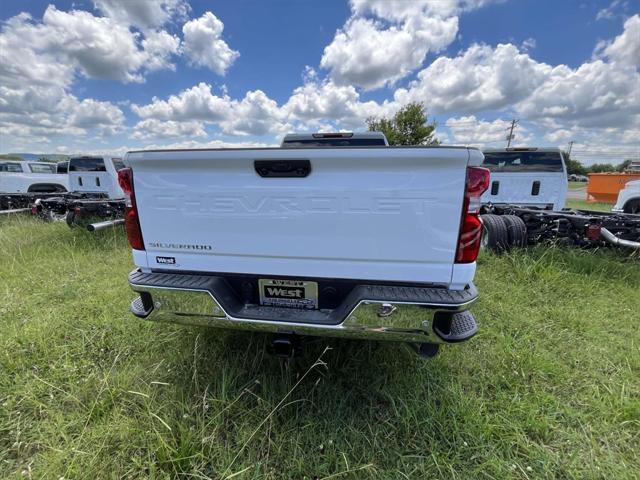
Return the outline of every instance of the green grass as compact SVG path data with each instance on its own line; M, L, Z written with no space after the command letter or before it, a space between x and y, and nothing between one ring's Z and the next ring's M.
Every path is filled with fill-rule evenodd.
M567 208L587 210L607 212L610 212L614 204L594 202L596 203L590 203L585 200L571 199L567 199L565 206Z
M568 184L568 188L571 190L579 190L583 189L586 190L587 184L587 182L577 182L569 181Z
M43 224L25 216L0 220L0 290L4 298L0 306L0 478L86 478L431 479L637 478L640 470L640 262L619 252L538 248L497 257L485 254L480 260L477 281L482 297L473 309L480 323L480 334L469 342L444 348L436 359L426 363L396 344L316 340L309 345L305 357L286 363L265 355L266 336L150 323L134 319L127 311L132 295L125 280L132 261L121 231L107 231L94 235L59 224Z

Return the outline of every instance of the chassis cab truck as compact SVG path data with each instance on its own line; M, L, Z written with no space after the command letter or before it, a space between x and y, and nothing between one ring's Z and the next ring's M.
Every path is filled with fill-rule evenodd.
M483 204L499 205L513 205L523 207L532 207L558 211L562 210L565 206L568 188L566 168L564 158L561 151L557 148L544 148L519 147L515 148L493 149L484 150L484 159L483 166L491 171L491 184L481 199Z
M121 158L94 156L70 157L68 168L69 183L72 191L84 193L102 194L111 199L124 198L124 193L118 183L117 171L125 167Z
M440 345L469 340L477 331L476 321L469 308L479 295L473 282L483 226L478 217L481 196L489 184L489 171L480 166L484 157L478 149L451 147L301 147L245 149L131 151L123 159L127 167L119 171L119 180L127 201L125 224L135 266L128 279L136 295L130 311L141 319L276 333L281 335L273 344L277 354L290 355L295 337L305 335L393 341L411 343L425 356L434 355Z

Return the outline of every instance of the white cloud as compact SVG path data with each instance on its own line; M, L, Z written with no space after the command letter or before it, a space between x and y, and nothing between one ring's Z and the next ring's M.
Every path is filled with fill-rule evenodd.
M636 146L621 145L617 143L615 138L607 138L603 141L603 135L595 135L588 134L573 144L571 157L586 165L597 163L611 163L615 165L627 159L640 160L640 147ZM566 144L560 146L563 148Z
M271 100L260 90L247 92L243 100L234 100L224 93L217 95L213 93L211 85L205 83L201 83L170 97L166 100L154 98L150 104L144 105L132 105L132 109L140 118L176 122L188 122L195 121L218 125L224 133L232 135L262 135L281 132L286 115L277 105L275 101ZM143 124L142 128L147 129L155 124Z
M574 128L568 129L564 129L562 128L557 130L551 131L545 134L544 138L549 141L556 144L565 144L569 142L572 138L576 138L577 132Z
M473 115L456 118L449 118L445 123L451 133L453 143L469 145L480 147L491 146L503 146L506 142L508 133L511 125L510 121L499 119L492 121L487 121L478 119ZM531 140L531 136L527 128L522 125L518 125L514 131L514 138L512 144L514 146L527 144Z
M36 50L32 45L31 36L38 35L37 27L33 22L31 16L25 13L21 13L7 21L0 32L0 50L1 54L0 69L0 84L4 86L24 86L25 84L52 85L63 87L69 86L73 79L75 69L73 65L58 61L56 52L42 49Z
M39 142L62 136L81 136L91 133L96 138L115 134L124 127L124 114L119 108L111 103L90 99L78 100L75 96L65 92L63 88L55 86L34 86L19 88L0 86L0 130L2 134L3 142L14 144L24 140Z
M80 128L86 131L93 129L98 128L102 134L113 135L120 129L124 122L124 114L119 108L109 102L104 102L91 99L85 99L78 103L71 102L75 104L69 109L70 113L68 121L71 126Z
M611 61L633 66L637 67L640 66L640 15L637 14L625 20L623 33L610 42L600 42L596 47L596 54L606 57Z
M613 0L609 6L599 10L596 16L596 20L601 20L605 19L609 20L615 18L619 10L626 10L628 6L627 0Z
M566 129L572 127L600 129L606 128L615 129L621 141L627 141L632 134L624 132L635 132L636 142L640 135L640 74L637 69L640 64L640 15L634 15L625 22L623 32L610 42L602 43L596 47L597 58L592 61L584 63L575 69L562 65L553 68L546 77L544 82L528 95L516 108L522 115L532 119L552 118Z
M333 121L335 128L363 128L366 117L384 115L390 112L395 106L386 102L379 104L373 101L362 102L356 89L351 86L337 86L330 81L320 82L309 81L302 86L295 89L286 103L280 106L263 92L259 90L247 92L242 100L231 99L225 92L219 95L213 93L211 85L202 83L171 96L165 100L154 98L148 105L132 105L132 111L143 119L153 119L165 121L187 122L194 120L217 125L223 133L230 135L253 135L260 136L270 134L280 135L290 130L315 128Z
M223 23L211 12L206 12L200 18L192 20L184 24L182 31L184 36L184 53L190 60L193 65L208 68L216 73L220 75L224 75L226 71L233 63L239 55L239 52L232 50L225 41L221 39L222 34L224 27Z
M45 12L42 25L35 28L26 28L23 33L31 35L23 39L39 50L58 54L63 62L74 64L86 77L118 80L123 82L142 81L142 77L139 72L147 57L137 47L135 37L128 29L106 18L96 17L87 12L79 11L63 12L50 5Z
M357 15L373 14L381 18L396 20L404 20L418 16L423 15L445 17L456 15L461 13L479 8L491 3L496 3L496 0L351 0L352 11Z
M440 18L419 16L405 21L399 26L384 27L382 22L364 18L352 18L342 29L337 32L331 44L325 48L321 61L321 67L330 70L331 79L338 85L355 85L370 89L392 84L420 66L428 52L442 49L453 41L458 31L458 17Z
M205 136L204 123L217 125L223 133L230 135L252 135L257 136L282 133L291 126L286 124L286 114L276 103L260 90L248 92L242 100L233 100L226 95L219 96L214 94L209 84L202 83L171 97L167 100L154 99L151 104L141 106L133 104L132 109L138 116L146 119L136 125L132 138L149 138L167 136Z
M208 136L202 122L194 121L187 121L183 122L173 121L166 121L150 118L138 122L134 128L130 138L146 140L146 139L169 138L204 137Z
M536 62L528 54L520 52L517 47L511 44L500 44L495 49L486 45L473 45L457 57L440 57L426 68L419 72L417 80L411 83L408 89L398 89L394 96L396 101L403 104L413 101L424 101L432 113L452 112L469 113L492 109L502 109L522 100L543 82L552 68L545 64Z
M132 25L143 28L156 28L161 26L173 18L178 19L185 18L190 10L188 3L184 0L94 0L95 7L105 15L124 25Z
M640 15L626 20L624 31L613 40L599 47L600 57L574 68L563 65L553 66L537 61L513 44L500 44L494 48L486 45L473 45L453 58L441 57L417 74L417 79L406 88L395 90L394 99L398 105L412 101L424 101L430 112L437 114L447 113L468 114L489 110L507 110L525 119L554 130L567 130L574 126L585 128L602 128L606 127L632 129L640 124L640 77L635 59L640 43Z
M161 31L151 31L147 32L145 37L141 43L143 49L147 55L147 59L145 63L145 67L147 71L154 71L166 69L175 70L175 66L170 61L172 55L177 55L180 51L180 39L176 36L160 30Z
M480 7L497 0L351 0L352 14L343 27L337 31L333 40L324 50L320 65L329 72L331 79L338 85L352 85L369 89L392 85L422 65L428 53L439 52L454 41L458 32L458 14Z
M537 43L535 39L531 37L529 37L522 42L521 47L520 47L522 51L527 52L536 48Z
M320 122L333 121L342 126L355 128L364 126L364 120L371 116L380 116L390 112L390 105L386 102L379 104L373 101L361 102L359 92L352 86L339 86L330 81L323 82L309 82L295 89L283 108L291 118L305 122Z
M197 85L181 92L177 95L172 95L166 100L162 100L154 96L150 104L142 106L134 104L131 109L139 116L143 118L153 118L161 120L187 121L192 120L215 122L228 118L230 111L231 100L227 95L219 96L212 93L210 85L202 82Z
M627 124L640 113L640 76L636 69L616 64L606 63L599 60L582 65L575 70L563 65L553 68L542 83L515 107L521 115L529 119L535 119L549 117L558 121L569 122L588 127L621 126Z
M58 10L53 6L48 6L40 23L25 13L10 19L3 28L0 36L3 58L0 74L1 80L21 83L25 80L19 76L26 73L26 78L45 84L54 84L67 87L72 83L75 73L79 72L89 78L118 80L125 83L143 81L145 71L171 68L168 57L178 51L178 39L164 32L149 32L146 38L132 32L128 28L106 17L97 17L88 12L76 10L65 12Z
M232 102L230 115L227 120L220 123L223 132L232 135L255 135L260 136L270 134L283 133L292 126L286 124L286 114L283 110L279 108L276 102L268 97L264 92L258 90L248 92L240 102Z
M77 75L98 79L111 79L126 83L143 81L146 72L171 68L170 57L179 52L180 39L163 31L148 30L145 35L132 32L127 26L107 17L97 17L88 12L75 10L66 13L48 5L40 22L24 12L4 22L0 34L0 48L2 55L0 66L0 125L4 142L14 145L24 141L39 143L70 136L79 137L90 134L95 141L119 132L124 128L125 117L121 109L112 103L90 98L80 99L70 92Z

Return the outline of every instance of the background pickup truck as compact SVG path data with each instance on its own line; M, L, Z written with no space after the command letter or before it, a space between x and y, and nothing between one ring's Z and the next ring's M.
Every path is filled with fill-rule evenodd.
M270 332L286 335L273 343L277 353L290 354L295 335L318 335L408 342L428 356L436 353L439 345L467 340L477 332L476 320L467 309L478 295L473 282L482 229L478 214L480 197L489 185L489 171L480 167L483 157L480 151L470 148L443 147L379 147L293 148L134 151L127 154L118 178L127 198L125 222L136 268L129 276L130 287L139 294L130 307L135 316L153 320Z
M613 212L635 214L640 214L640 180L634 180L626 183L625 187L619 192L616 203L612 209Z
M57 192L66 192L69 188L67 175L56 173L57 167L56 163L37 162L10 160L0 161L0 192L13 193L27 193L36 192L40 193Z

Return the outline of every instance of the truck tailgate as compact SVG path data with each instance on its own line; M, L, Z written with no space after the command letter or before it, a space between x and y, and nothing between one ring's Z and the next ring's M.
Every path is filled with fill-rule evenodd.
M275 149L197 150L130 152L125 160L133 169L135 194L146 251L146 265L136 256L138 266L154 269L257 274L268 277L277 276L336 278L450 284L459 230L469 150L462 148L375 148ZM280 161L285 166L293 160L307 160L312 170L306 177L263 177L257 173L255 161Z

